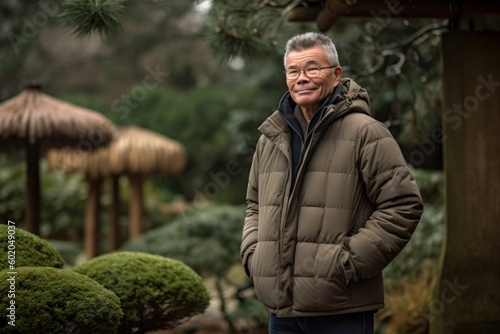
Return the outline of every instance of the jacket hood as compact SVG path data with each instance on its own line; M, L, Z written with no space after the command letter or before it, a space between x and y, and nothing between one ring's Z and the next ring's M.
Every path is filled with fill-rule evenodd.
M354 112L362 113L370 115L370 101L367 91L350 78L342 78L339 84L335 89L333 93L328 96L323 102L319 110L327 108L324 117L335 119L346 114ZM287 131L288 123L285 118L293 117L293 111L296 105L288 91L287 91L280 100L278 110L273 113L259 128L260 132L267 133L273 128L276 130ZM341 90L338 93L339 86Z
M344 99L339 106L338 114L342 114L345 112L357 112L364 113L370 116L370 101L369 96L367 91L350 78L344 78L339 82L343 85L343 90L342 92Z

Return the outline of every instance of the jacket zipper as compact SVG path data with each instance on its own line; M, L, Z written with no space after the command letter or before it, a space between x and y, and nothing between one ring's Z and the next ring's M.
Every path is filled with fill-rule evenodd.
M284 201L283 205L283 209L281 213L282 219L280 223L280 231L281 235L284 235L284 225L285 227L287 213L292 201L292 199L296 191L296 187L298 183L299 176L304 165L304 160L310 148L310 143L306 146L307 139L312 138L315 132L320 125L324 119L324 115L323 118L318 121L310 133L307 134L305 139L302 143L301 152L301 156L299 162L299 168L296 175L292 193L290 193L290 185L286 190L285 198L288 198L288 201ZM279 236L279 267L280 269L278 273L278 284L280 284L281 276L282 253L283 245L281 236ZM287 175L287 179L285 183L287 184L290 177L291 173L293 173L293 164L290 158L285 153L283 149L283 143L279 143L278 146L282 152L289 161L289 171ZM351 297L351 292L349 288L344 284L346 287L347 293L350 299ZM278 286L278 293L277 300L279 303L280 297L280 290ZM279 307L277 304L276 310L276 314L279 314ZM329 113L329 110L326 110L325 113ZM298 131L292 127L293 131ZM275 122L272 123L276 126Z
M312 130L306 134L306 137L302 143L300 160L299 161L299 167L295 180L294 191L294 193L298 182L299 176L299 175L304 165L304 163L303 163L308 151L310 150L311 145L310 141L306 147L306 144L310 138L311 141L317 129L320 125L323 122L324 118L329 111L330 110L326 110L324 116L317 122ZM289 202L292 201L290 197Z
M299 162L299 170L297 171L297 175L295 179L294 191L290 197L288 202L290 204L297 185L300 173L304 165L304 160L307 154L311 147L311 142L306 146L308 139L313 137L317 129L325 118L321 118L316 124L312 131L308 133L304 141L302 142L301 155ZM344 242L347 240L348 236L352 234L352 229L354 228L354 224L355 220L350 223L348 235L342 240L341 245L344 246ZM350 287L344 281L343 285L344 285L348 298L351 299L352 297L352 292ZM355 217L358 215L355 213ZM336 120L332 120L332 122L334 121ZM306 148L305 151L304 147ZM281 257L281 252L280 255Z

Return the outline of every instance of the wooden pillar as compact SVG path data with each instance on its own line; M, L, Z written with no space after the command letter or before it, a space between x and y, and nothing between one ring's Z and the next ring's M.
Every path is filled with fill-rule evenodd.
M130 201L129 230L129 235L130 239L134 239L141 235L144 230L143 221L143 180L144 179L143 175L134 173L129 175L130 191Z
M119 214L120 208L119 185L119 175L111 175L111 187L112 197L110 211L110 218L108 234L109 251L113 251L118 249L119 243Z
M39 154L39 147L37 142L33 144L27 144L26 149L27 172L26 187L27 185L26 194L26 210L25 225L24 229L39 236L40 234L39 228L40 220L40 187Z
M500 33L454 31L443 36L444 103L443 118L443 137L446 196L446 231L440 275L430 307L430 333L468 334L473 333L496 333L500 327Z
M99 221L100 203L100 195L102 182L102 178L88 178L89 190L86 204L86 208L84 232L84 242L86 258L90 259L98 255L99 245L100 238L99 237L100 233L99 229L100 227Z

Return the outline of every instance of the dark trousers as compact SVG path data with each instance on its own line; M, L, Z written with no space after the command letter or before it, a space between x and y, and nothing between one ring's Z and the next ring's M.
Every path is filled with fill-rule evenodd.
M278 317L274 314L270 312L269 319L269 334L373 334L374 330L374 312L361 312L351 314L328 316L306 317Z

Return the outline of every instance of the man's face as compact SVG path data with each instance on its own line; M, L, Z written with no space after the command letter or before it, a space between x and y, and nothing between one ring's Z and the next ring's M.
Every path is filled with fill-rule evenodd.
M286 80L289 91L293 100L303 109L315 111L326 97L333 92L334 87L339 83L342 72L341 66L337 66L339 67L322 69L320 75L310 79L302 70L299 74L299 77L295 79L288 79ZM303 70L310 67L324 67L331 66L322 47L318 46L300 51L293 51L289 53L285 62L285 70L294 69Z

